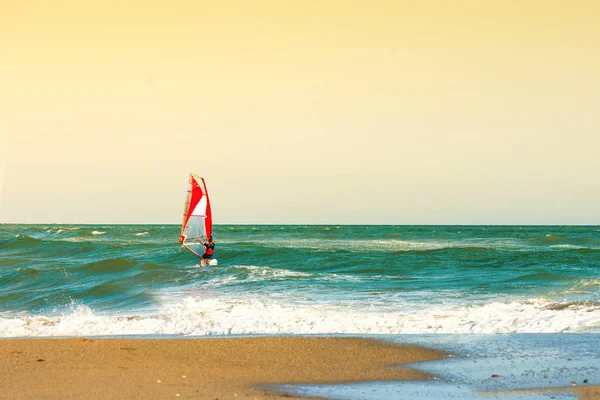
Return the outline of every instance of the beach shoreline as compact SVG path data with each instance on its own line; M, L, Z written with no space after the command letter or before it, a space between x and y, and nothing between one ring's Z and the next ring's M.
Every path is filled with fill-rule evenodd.
M480 372L493 368L501 374L487 379L501 383L508 373L492 360L485 364L486 355L472 360L470 353L447 345L448 339L423 336L412 338L366 337L328 336L239 336L235 337L123 338L98 337L52 338L1 338L0 343L0 375L2 379L1 399L127 399L150 398L239 399L329 399L342 394L348 398L393 398L401 394L408 399L435 398L450 398L454 395L446 391L458 385L463 396L498 398L538 399L540 395L553 395L561 398L591 400L599 398L600 388L595 381L581 382L574 386L560 386L560 376L551 373L549 385L523 371L513 373L522 374L531 386L513 382L499 386L488 384L477 387L471 383L480 379ZM498 341L503 342L507 337L475 337L469 339L484 344L493 353ZM470 376L467 380L455 381L455 374ZM530 347L516 336L509 341ZM451 337L451 342L470 341L464 338ZM477 372L468 365L473 362L480 365ZM542 339L548 343L553 340L553 335ZM361 394L371 391L370 397ZM327 391L314 390L320 387Z
M330 337L250 337L244 338L158 339L98 339L94 338L26 339L0 340L0 369L4 382L0 398L20 399L33 398L56 399L161 398L234 399L307 398L265 389L270 384L325 384L367 381L424 380L431 376L426 373L400 365L444 358L444 352L413 346L399 346L371 339Z

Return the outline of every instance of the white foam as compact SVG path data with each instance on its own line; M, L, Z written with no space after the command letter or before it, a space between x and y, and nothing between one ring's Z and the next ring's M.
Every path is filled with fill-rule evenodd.
M579 245L563 244L562 244L559 244L555 245L551 245L550 248L559 249L583 249L592 248L590 247L583 246Z
M594 288L600 286L600 279L580 279L569 289L564 291L565 294L588 294L593 293Z
M90 233L93 235L101 235L107 233L102 231L97 231L95 230Z
M284 269L273 268L266 266L257 266L251 265L249 266L241 265L239 266L234 266L234 268L248 270L251 274L251 276L257 278L266 276L275 277L279 277L283 278L288 277L308 277L312 274L295 271Z
M363 277L347 274L340 274L333 273L329 274L322 274L314 280L321 281L327 281L350 282L358 282L372 280L380 280L382 276L380 275L373 276L367 277Z
M577 282L582 286L600 286L600 279L584 279Z
M395 310L358 307L339 306L327 304L280 303L257 298L219 299L214 293L205 290L194 295L174 296L164 296L161 308L152 316L110 316L96 315L90 307L81 306L75 307L62 316L24 316L20 315L0 317L0 337L63 336L96 335L218 335L241 334L416 334L439 333L540 333L563 332L600 332L600 308L596 305L573 305L556 309L557 304L544 299L490 303L478 306L456 307L445 306L427 307L409 313L399 304Z
M136 233L135 236L143 236L148 235L148 232L143 232L139 233Z
M374 239L368 240L327 240L325 244L322 240L314 239L288 240L257 240L256 244L272 247L295 248L329 252L336 251L383 251L387 252L392 251L422 251L460 248L505 249L519 251L528 249L527 245L521 241L508 238L503 238L491 240L485 239L461 240L402 240L394 239L378 240Z
M238 265L230 267L239 271L234 274L230 274L223 276L219 276L213 277L208 281L203 284L203 286L213 288L229 285L238 282L246 284L253 282L263 282L266 280L279 279L283 279L291 277L311 277L311 274L283 269L273 268L266 266ZM239 270L247 272L247 274L243 277ZM194 266L198 267L199 265Z

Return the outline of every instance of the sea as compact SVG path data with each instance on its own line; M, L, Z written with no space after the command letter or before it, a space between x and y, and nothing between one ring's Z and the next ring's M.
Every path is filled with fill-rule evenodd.
M600 226L472 226L214 225L217 266L200 267L198 258L179 244L179 225L4 225L0 226L0 338L37 337L160 335L177 336L328 334L389 335L421 334L600 333Z
M600 226L388 226L310 225L214 225L217 266L200 267L198 258L179 244L179 225L4 225L0 226L0 340L58 337L144 338L241 337L270 335L351 336L438 349L450 354L446 359L408 365L432 374L432 380L407 382L399 381L309 385L284 383L263 387L296 395L341 400L437 399L470 400L500 400L578 399L573 386L600 385Z

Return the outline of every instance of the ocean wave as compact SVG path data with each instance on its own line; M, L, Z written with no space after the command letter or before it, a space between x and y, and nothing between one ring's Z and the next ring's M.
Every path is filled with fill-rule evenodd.
M364 277L347 274L341 274L331 273L329 274L320 274L315 280L319 281L344 282L358 282L372 280L378 280L382 278L381 274L368 277Z
M600 250L600 240L593 238L580 238L568 239L562 238L557 241L540 238L528 240L513 238L498 238L488 239L484 238L454 239L355 239L304 238L300 239L266 239L237 241L233 240L227 240L223 243L239 247L250 247L256 249L301 249L316 252L350 252L355 253L374 252L379 253L383 252L399 254L410 252L422 253L446 251L473 252L494 251L517 252L544 251L577 250Z
M493 240L409 240L387 239L382 240L378 239L348 239L344 240L340 239L322 239L272 240L265 239L253 241L227 242L239 246L266 248L306 249L319 252L320 251L375 252L403 252L414 251L418 252L429 251L435 251L449 249L456 249L473 250L478 251L484 249L511 249L516 250L523 249L523 243L516 241L507 239Z
M241 270L248 271L253 275L258 276L286 277L296 277L300 276L305 277L311 276L311 274L302 272L288 270L286 269L273 268L268 266L242 265L239 265L231 267L237 270Z
M313 282L323 282L342 283L353 282L355 283L377 281L388 279L398 280L399 277L382 273L390 272L384 269L378 270L375 269L366 271L365 275L358 275L353 269L350 273L316 272L311 273L267 266L241 265L228 267L221 267L217 270L212 270L218 273L208 275L202 285L208 287L218 287L236 284L242 285L255 283L278 282L290 282L300 279L309 279ZM414 279L412 278L401 278L408 280ZM191 268L196 268L200 265L196 265ZM383 274L375 274L378 271Z
M159 314L150 316L146 315L110 316L99 315L87 306L77 306L60 316L0 316L0 337L78 336L83 335L194 335L267 334L370 334L499 333L599 332L600 328L600 306L596 303L567 303L553 302L546 299L533 299L503 303L497 302L477 306L453 307L427 307L415 312L362 310L330 305L283 304L248 298L224 299L213 298L205 293L205 297L188 296L177 299L172 299L163 305Z
M88 297L89 298L97 298L99 299L108 297L126 292L126 283L122 282L122 280L117 279L99 284L77 293L77 297L80 298Z
M600 279L587 279L585 280L580 280L578 283L585 287L586 286L600 286Z
M90 233L93 235L102 235L108 233L105 231L99 231L95 230Z
M112 273L127 270L131 268L136 264L135 260L119 258L114 258L116 259L111 259L94 262L80 266L71 270L78 272L97 273Z
M557 236L550 234L540 237L531 238L529 242L538 246L549 246L554 248L563 249L573 248L576 249L600 249L600 239L593 237L569 237Z
M587 294L591 293L596 290L600 285L600 279L579 279L572 287L565 291L566 294Z
M14 237L0 241L0 248L9 249L25 249L29 250L30 246L36 246L42 243L43 241L34 237L22 234L16 234Z
M538 282L545 281L543 282L560 281L564 281L565 277L557 274L547 273L535 273L531 274L528 274L506 280L505 282L509 283L516 282Z
M169 265L165 265L153 263L145 263L141 265L140 265L138 269L143 271L160 270L173 270L178 268ZM199 265L195 265L196 267Z
M210 278L202 285L209 287L216 287L225 286L238 283L241 284L246 284L255 282L276 281L298 278L307 278L313 276L313 274L279 268L275 268L267 266L243 265L237 265L229 267L220 267L219 274Z

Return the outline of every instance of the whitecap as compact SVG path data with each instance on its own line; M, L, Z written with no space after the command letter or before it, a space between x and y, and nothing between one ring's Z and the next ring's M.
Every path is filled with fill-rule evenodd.
M159 308L154 314L109 316L96 314L89 306L77 306L58 316L26 315L0 316L0 337L78 336L85 335L205 335L256 334L366 334L499 333L600 332L600 306L593 304L580 304L566 305L539 298L465 306L456 305L426 306L410 311L399 303L378 307L365 307L362 303L340 305L336 304L308 304L298 301L265 298L250 294L227 297L211 291L199 291L193 295L187 293L173 293L158 297Z

